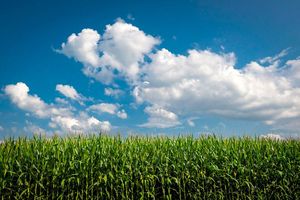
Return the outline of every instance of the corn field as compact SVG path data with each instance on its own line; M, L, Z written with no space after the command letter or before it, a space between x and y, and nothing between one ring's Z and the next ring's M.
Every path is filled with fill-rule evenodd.
M191 136L185 137L123 137L95 136L85 137L79 136L62 138L56 137L49 139L36 137L32 139L21 138L13 140L9 139L0 145L0 196L2 200L13 199L300 199L300 142L295 140L278 141L254 138L219 138L214 136L196 138Z

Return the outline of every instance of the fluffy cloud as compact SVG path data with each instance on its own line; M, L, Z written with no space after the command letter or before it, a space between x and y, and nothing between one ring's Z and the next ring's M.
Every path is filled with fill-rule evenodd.
M95 66L94 67L98 66L100 61L98 51L98 43L100 39L100 35L95 30L89 29L83 29L78 35L74 34L74 33L69 36L66 43L62 43L61 50L58 50L58 52L62 53L68 57L73 58L77 61L81 62L85 65Z
M17 84L13 85L14 84L8 85L4 88L4 91L7 96L8 95L12 102L18 106L21 109L29 112L40 118L45 118L51 116L51 115L60 114L64 113L66 110L59 108L55 108L54 106L47 104L36 95L32 95L28 94L29 90L28 86L25 83L19 82Z
M133 95L138 103L145 103L148 107L144 110L149 116L149 121L141 126L148 127L170 127L180 124L178 117L190 118L191 116L210 115L222 116L228 118L262 121L274 127L283 127L287 129L295 128L295 124L300 121L300 58L288 61L282 64L280 59L288 53L287 49L272 57L267 57L257 61L253 61L241 68L236 68L236 57L234 53L220 53L209 50L200 50L192 49L188 51L186 55L177 55L166 49L155 50L154 47L160 43L159 39L145 33L138 28L121 20L107 26L102 36L92 29L85 29L77 35L73 34L68 38L67 42L62 44L60 52L83 63L84 67L83 72L87 75L107 84L111 84L116 77L125 79L132 90ZM105 93L112 96L113 91L108 89ZM111 113L118 113L113 108ZM167 113L174 117L169 118ZM191 126L193 123L188 122Z
M61 48L58 52L63 54L70 58L74 58L77 61L83 63L84 67L83 70L84 74L106 84L111 83L114 77L113 71L106 65L102 66L100 57L99 44L101 36L97 31L90 29L83 29L80 33L76 35L75 33L71 34L68 38L66 43L62 43Z
M172 112L166 110L158 106L152 106L150 107L146 107L144 111L149 115L149 118L147 123L140 125L142 127L146 127L151 128L155 127L160 128L167 128L179 125L180 123L176 114Z
M82 98L80 94L75 90L73 86L67 85L57 84L56 86L56 90L60 92L63 95L73 100L80 101L81 101Z
M136 80L139 72L139 63L142 63L144 60L144 55L150 52L155 45L159 43L159 40L151 36L146 34L138 28L132 25L119 20L115 24L111 25L107 25L105 32L103 36L103 40L99 44L100 51L104 54L101 59L104 65L109 65L116 69L121 73L127 78L131 80Z
M50 126L53 128L57 128L57 126L61 128L63 130L80 133L83 132L89 132L87 133L100 131L103 132L108 132L111 130L111 126L110 122L106 121L100 121L94 117L90 117L85 113L81 113L80 117L75 118L70 116L62 117L64 116L58 116L51 118L51 121Z
M73 33L72 35L68 37L67 42L62 44L61 49L57 51L71 57L84 64L83 72L88 76L93 78L105 84L111 83L116 75L120 75L130 82L134 82L137 80L139 72L139 64L144 62L144 55L151 52L154 46L160 43L159 39L158 39L146 34L138 28L121 20L119 20L112 25L107 25L104 33L102 37L95 30L89 29L83 29L82 32L77 35Z
M83 105L83 101L89 100L81 94L78 93L73 86L67 85L57 84L56 86L56 90L66 97L71 99L75 101L77 101L82 105ZM58 98L56 100L60 102L58 103L63 103L63 100Z
M99 103L101 104L96 104L89 107L88 110L95 111L99 113L107 113L113 115L115 115L122 119L126 119L127 118L127 114L124 109L120 110L120 106L117 104L103 103Z
M117 109L118 109L116 105L115 104L105 103L99 103L101 104L96 104L89 107L90 111L91 110L97 111L103 113L115 114Z
M285 138L277 134L269 133L270 134L262 135L259 137L263 139L280 140L284 140Z
M182 116L211 114L233 118L239 118L250 120L261 120L268 124L275 124L284 119L299 118L300 114L300 88L293 86L292 82L298 78L288 75L293 68L282 69L273 65L267 66L262 66L256 62L252 62L241 69L234 68L236 58L233 53L225 54L218 54L205 49L204 51L192 50L188 51L188 56L180 55L175 55L166 49L162 49L151 55L151 62L144 66L143 75L141 82L148 84L141 84L136 86L133 93L139 103L144 102L154 105L158 105L178 114ZM297 61L290 61L286 64L296 66Z
M1 125L0 128L0 132L4 130L4 129Z
M51 104L47 104L36 95L32 95L28 94L29 90L28 86L24 83L20 82L16 84L7 85L4 89L5 93L16 106L23 110L31 113L40 118L45 118L50 119L49 127L56 128L60 128L64 132L93 131L100 130L105 131L109 131L111 127L110 123L107 121L100 121L93 117L88 116L85 112L79 114L81 115L75 115L71 107L61 107L57 105Z
M287 70L283 72L287 73L286 74L286 76L290 77L290 80L292 84L294 87L298 87L299 89L300 85L300 58L297 59L293 60L291 60L287 61L286 66Z

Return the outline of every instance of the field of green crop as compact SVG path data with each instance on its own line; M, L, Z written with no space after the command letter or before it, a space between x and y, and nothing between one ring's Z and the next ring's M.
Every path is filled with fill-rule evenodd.
M134 199L300 199L300 142L293 140L279 141L245 138L232 138L202 137L198 138L188 137L169 138L165 137L130 137L126 138L102 136L93 136L91 137L43 138L8 140L0 145L0 193L1 199Z

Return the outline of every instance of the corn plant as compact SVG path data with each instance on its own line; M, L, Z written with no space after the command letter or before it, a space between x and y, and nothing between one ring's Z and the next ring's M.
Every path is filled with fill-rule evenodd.
M0 145L0 196L2 200L11 199L300 199L300 142L295 140L278 141L255 138L219 138L214 136L208 137L126 137L93 136L87 137L79 136L61 138L57 137L51 138L36 137L32 139L21 138L15 139L9 139Z

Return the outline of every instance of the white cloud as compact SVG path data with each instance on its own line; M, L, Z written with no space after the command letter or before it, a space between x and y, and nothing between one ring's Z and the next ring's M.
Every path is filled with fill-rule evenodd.
M48 117L52 113L56 112L60 112L59 110L54 108L47 104L43 101L36 95L30 95L28 94L29 90L28 86L25 83L19 82L15 85L7 85L4 89L6 95L8 95L12 102L17 105L17 106L23 110L28 111L32 113L36 116L42 118Z
M255 62L250 63L240 70L234 67L236 58L233 53L225 54L218 54L205 49L204 51L192 50L188 51L188 56L180 55L175 55L164 48L150 56L151 60L147 65L143 67L143 76L140 82L146 82L149 84L140 84L135 86L133 93L138 103L146 102L154 105L158 105L174 112L182 116L201 115L210 114L222 116L229 118L240 118L250 120L259 120L276 125L280 120L300 117L300 88L292 85L292 81L297 79L290 76L286 76L286 71L283 71L273 65L269 66L262 66ZM293 68L287 68L283 70L290 70ZM291 61L286 63L291 65Z
M0 132L4 130L4 129L1 125L0 128Z
M98 66L100 61L98 53L98 43L100 39L100 35L95 30L89 29L84 29L77 35L74 33L69 36L66 43L62 43L61 50L58 50L58 52L62 53L70 58L74 58L77 61L81 62L85 65Z
M149 121L141 126L150 127L170 127L180 123L178 119L171 121L166 120L166 126L159 122L160 119L169 119L155 114L157 109L161 109L172 113L176 116L188 118L207 114L221 116L228 118L261 121L273 127L283 126L282 121L291 126L285 126L286 129L294 128L295 124L300 118L300 58L281 64L281 58L287 54L288 48L273 57L266 57L257 62L253 61L241 68L236 68L236 58L234 53L219 53L208 50L200 50L192 49L188 51L186 55L177 55L164 48L155 51L154 47L160 43L159 39L145 33L137 27L119 20L111 25L107 25L102 37L96 31L89 29L85 29L77 35L73 34L69 37L67 42L63 43L61 52L68 56L76 59L84 64L84 73L106 84L112 83L115 78L124 78L132 89L132 94L135 98L137 103L151 105L144 110L149 116ZM113 95L108 90L106 95Z
M149 115L149 117L148 122L140 125L141 127L154 128L152 127L161 128L167 128L179 125L180 123L176 114L172 112L166 110L158 106L153 106L149 107L146 107L144 111Z
M52 127L56 127L56 125L58 125L64 130L77 130L75 129L79 128L79 120L76 119L72 117L67 116L63 117L65 116L55 116L51 118L51 120L54 124L55 125L51 124Z
M86 65L82 70L85 75L89 77L93 78L96 80L101 82L102 83L107 85L112 83L115 77L114 71L108 66L96 67L88 65Z
M117 98L121 97L120 96L124 94L124 92L122 90L114 88L105 88L104 90L104 94L107 96L111 96Z
M139 62L143 62L144 55L150 52L154 46L160 42L159 40L151 36L146 34L138 28L132 25L119 20L115 24L111 25L107 25L105 32L103 36L103 41L99 45L100 49L103 53L103 56L101 58L103 63L109 65L117 69L121 73L131 80L135 80L139 72Z
M106 66L101 66L100 59L99 44L101 36L98 32L92 29L84 29L77 35L74 33L69 36L66 43L62 43L61 50L56 51L65 55L70 58L74 58L77 61L81 62L84 66L83 70L84 74L97 80L107 84L112 82L114 76L112 71Z
M291 60L287 61L286 66L287 70L285 71L286 75L286 76L290 77L290 80L294 87L298 87L299 89L300 85L300 58L297 59L293 60Z
M75 90L73 86L67 85L57 84L56 86L56 90L60 92L63 95L71 99L79 101L81 98L77 91Z
M98 130L109 131L111 127L110 123L107 121L100 121L95 118L90 116L83 112L76 116L73 112L73 109L70 107L61 107L57 105L51 104L47 104L36 95L32 95L28 94L29 90L28 86L25 83L19 82L20 83L8 85L4 88L5 94L9 97L11 101L21 109L25 111L29 112L40 118L45 118L50 119L49 127L54 128L59 128L64 132L82 131L80 132L89 131L94 131ZM27 131L29 131L37 127L27 127Z
M87 121L87 123L89 126L90 127L96 128L99 127L100 129L101 130L107 132L111 130L111 126L110 122L106 121L102 121L102 122L97 119L94 117L89 117Z
M79 117L76 118L69 116L64 117L60 116L56 116L52 118L51 119L51 123L49 124L55 128L58 126L63 130L66 131L79 133L86 132L100 132L98 131L108 132L111 130L111 126L110 122L106 121L100 121L94 117L89 117L86 113L82 113Z
M79 94L73 86L67 85L57 84L56 86L56 90L66 97L78 102L79 103L82 105L84 105L83 101L85 101L89 99L85 97L81 94ZM59 101L59 103L63 103L64 102L60 100L62 99L55 99Z
M120 110L119 111L120 105L116 104L106 103L99 103L101 104L96 104L89 107L88 110L93 111L95 111L99 113L107 113L113 115L115 115L122 119L126 119L127 118L127 114L124 109Z
M284 140L285 138L277 134L269 133L265 135L261 135L260 138L264 139L279 140Z
M151 52L154 46L160 43L160 40L144 33L144 32L131 24L126 23L122 20L119 20L112 25L107 25L101 40L99 35L96 30L88 29L83 29L82 32L77 35L73 33L68 39L66 43L63 43L61 49L57 51L69 57L73 57L74 59L83 63L85 67L84 67L83 71L86 75L95 79L105 84L111 83L116 75L120 75L130 82L134 82L137 80L139 72L139 64L144 62L144 55Z
M103 113L115 114L117 109L118 109L117 105L108 103L99 103L101 104L96 104L89 107L90 111L91 110L97 111Z

